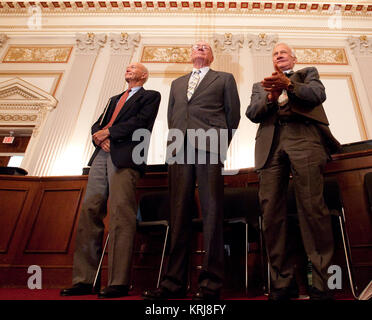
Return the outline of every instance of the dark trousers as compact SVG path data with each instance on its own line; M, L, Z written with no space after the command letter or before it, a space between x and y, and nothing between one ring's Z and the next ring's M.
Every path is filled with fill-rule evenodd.
M167 271L161 285L171 291L186 290L192 229L192 223L195 194L195 184L197 180L203 223L203 248L204 252L202 270L198 281L200 287L213 291L219 291L223 283L224 263L223 240L223 213L224 181L221 172L222 164L210 164L210 154L206 152L207 163L201 164L174 164L169 166L169 177L171 220L171 238L170 251ZM197 156L202 151L196 151Z
M330 213L324 202L323 193L323 172L328 156L324 148L321 136L316 126L310 123L304 123L292 122L276 127L271 153L265 167L259 171L259 197L263 215L263 231L271 269L270 272L274 288L281 288L289 285L294 275L294 266L292 262L293 240L287 232L288 223L287 214L287 191L290 172L293 178L300 230L305 250L313 265L313 286L323 291L327 289L328 270L334 251L332 230Z

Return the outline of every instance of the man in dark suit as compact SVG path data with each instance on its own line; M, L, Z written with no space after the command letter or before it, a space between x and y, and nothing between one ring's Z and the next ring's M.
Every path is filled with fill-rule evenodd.
M198 282L199 288L192 298L198 300L211 300L219 299L223 281L224 263L223 240L223 210L224 182L222 173L223 163L226 154L227 148L221 148L221 132L226 132L226 146L231 141L233 130L237 128L240 120L240 103L236 83L232 74L214 71L209 67L213 60L213 53L209 44L200 40L192 48L191 56L194 68L192 72L173 81L171 86L168 109L168 124L171 138L173 131L183 132L183 148L176 157L177 161L173 164L169 162L169 179L171 218L171 241L168 268L158 290L147 290L143 292L143 299L159 299L180 298L186 295L190 238L191 234L192 206L195 192L195 183L197 179L203 223L203 247L204 253L202 268ZM211 139L204 139L203 134L209 132ZM195 158L195 162L189 161Z
M108 255L108 286L102 291L98 293L98 298L112 298L128 295L129 274L131 261L133 242L136 226L137 203L135 194L137 181L144 169L145 164L136 164L133 160L132 151L139 142L133 141L132 135L136 129L143 129L152 130L158 110L161 96L159 92L151 90L146 90L142 87L148 78L148 72L144 65L137 63L132 63L126 68L125 79L128 84L128 89L124 92L111 98L102 114L92 127L92 138L96 149L89 162L90 168L87 187L78 224L74 257L72 287L61 291L61 295L66 296L94 294L92 286L99 261L104 231L103 219L106 215L107 201L109 196L109 233L110 237Z
M260 124L256 135L255 156L255 166L259 174L259 197L263 215L263 230L270 266L270 272L273 286L269 298L273 300L288 300L291 296L291 284L293 280L294 267L291 263L291 239L287 232L287 219L286 196L290 173L293 177L299 223L305 250L312 264L313 279L310 294L311 299L329 299L327 283L328 276L327 271L333 255L333 239L330 215L323 198L323 170L330 157L330 153L338 150L339 143L332 135L328 127L329 123L322 105L326 98L325 89L319 78L316 68L310 67L292 72L297 59L287 44L276 44L272 55L275 72L260 83L254 83L251 100L245 115L252 121Z

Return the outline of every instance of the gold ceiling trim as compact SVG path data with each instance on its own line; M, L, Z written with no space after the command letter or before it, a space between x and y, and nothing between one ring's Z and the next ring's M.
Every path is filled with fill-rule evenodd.
M326 65L348 65L347 55L344 48L328 48L324 47L320 48L298 47L293 47L296 54L297 60L297 64Z
M121 14L125 13L136 14L140 13L157 14L171 13L176 14L193 14L197 13L214 14L266 15L307 15L312 16L340 14L344 16L372 17L372 2L349 2L339 1L335 3L331 1L323 2L293 0L279 1L267 1L263 0L249 1L205 1L35 1L31 2L13 1L0 1L0 14L14 14L16 15L23 14L31 16L40 14L65 15L85 14L90 15L97 13L114 14Z
M191 46L189 45L187 46L144 46L142 51L141 62L144 63L191 63Z
M3 58L2 63L68 63L71 53L73 46L61 46L57 45L51 46L34 46L36 45L28 46L24 46L19 45L15 46L9 46L7 52Z

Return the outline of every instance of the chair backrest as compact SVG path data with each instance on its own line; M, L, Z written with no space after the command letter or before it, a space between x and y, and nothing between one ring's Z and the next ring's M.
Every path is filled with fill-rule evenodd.
M367 197L369 204L370 212L372 215L372 172L367 172L364 177L364 181L365 189L367 193Z
M170 198L168 190L160 190L158 191L152 191L144 193L140 198L139 203L139 213L141 221L149 221L168 220L169 222L170 216ZM192 218L196 218L198 216L197 207L195 200L191 205L192 214Z
M338 183L336 178L335 177L327 176L324 180L324 191L323 193L325 202L329 210L336 210L339 212L341 212L343 204L342 203L342 199Z
M246 187L224 187L224 217L229 218L246 217L249 223L257 228L258 218L261 213L259 201L258 196L258 185L253 185L253 184Z
M139 203L139 209L142 222L143 221L169 220L170 215L169 198L169 194L168 190L163 190L161 191L153 191L144 193L140 198Z

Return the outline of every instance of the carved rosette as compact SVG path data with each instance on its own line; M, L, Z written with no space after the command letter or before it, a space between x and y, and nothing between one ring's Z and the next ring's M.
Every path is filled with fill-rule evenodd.
M372 37L368 37L364 35L363 35L359 37L350 36L347 40L351 49L355 56L372 56Z
M242 34L234 35L231 33L227 33L223 34L214 34L213 39L216 49L222 53L226 53L228 54L234 52L238 53L239 49L243 46L244 41L244 37Z
M76 36L76 47L77 49L76 54L82 55L86 55L97 54L100 48L104 46L106 42L107 38L107 34L99 34L89 33L85 34L81 33L77 33Z
M122 55L131 54L138 45L140 41L140 35L139 33L131 34L126 33L122 32L123 33L110 33L109 36L109 40L111 48L111 54L114 55Z
M272 51L278 40L278 35L274 34L275 35L269 35L262 33L258 35L250 34L247 35L248 41L248 47L252 49L252 53L257 54L261 54L266 55L271 54Z
M2 48L2 47L7 41L8 37L4 34L0 34L0 48Z

